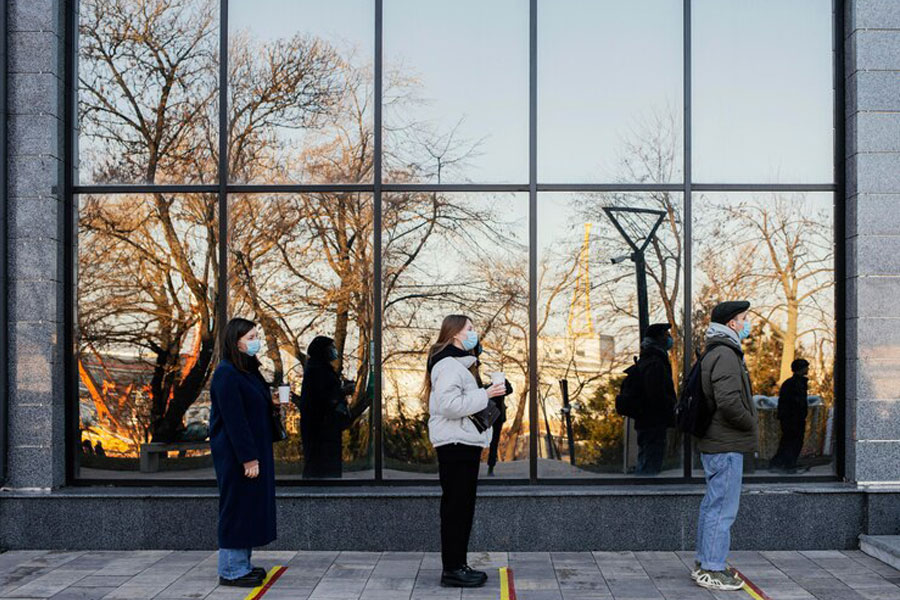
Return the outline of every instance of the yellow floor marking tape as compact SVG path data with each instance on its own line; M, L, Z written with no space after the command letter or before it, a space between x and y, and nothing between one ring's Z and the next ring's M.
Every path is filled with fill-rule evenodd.
M513 570L506 568L499 568L500 575L501 589L501 600L516 600L516 595L513 574Z
M754 584L744 575L734 568L735 573L743 580L745 584L743 588L754 600L772 600L769 596L764 593L759 587Z
M272 568L258 587L252 589L250 593L246 596L245 600L259 600L288 568L279 565Z

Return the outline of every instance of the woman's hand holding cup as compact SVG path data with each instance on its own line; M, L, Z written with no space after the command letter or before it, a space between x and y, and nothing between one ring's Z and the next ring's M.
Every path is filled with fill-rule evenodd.
M505 395L506 389L505 382L500 383L495 383L487 388L487 397L492 398L499 397Z

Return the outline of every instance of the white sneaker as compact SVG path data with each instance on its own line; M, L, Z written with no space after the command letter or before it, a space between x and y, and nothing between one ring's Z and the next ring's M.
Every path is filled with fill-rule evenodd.
M701 562L694 560L694 567L691 572L691 576L692 580L696 581L701 571ZM735 571L733 567L727 566L725 570L731 575L737 579L742 580L741 576Z
M727 591L736 591L744 588L744 581L738 578L727 571L710 571L701 569L695 580L696 584L701 587L712 590Z

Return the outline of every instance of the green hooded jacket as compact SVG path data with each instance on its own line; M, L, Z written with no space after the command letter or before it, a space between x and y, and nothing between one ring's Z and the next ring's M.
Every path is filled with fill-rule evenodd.
M711 348L703 358L701 366L701 379L703 391L708 403L716 408L712 421L706 433L697 443L698 451L709 454L730 452L749 453L759 451L757 410L752 398L752 388L739 343L733 336L722 333L720 328L711 327L707 334L707 347Z

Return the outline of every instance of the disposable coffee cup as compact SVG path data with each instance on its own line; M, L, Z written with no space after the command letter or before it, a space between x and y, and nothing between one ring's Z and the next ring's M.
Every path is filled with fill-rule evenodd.
M492 372L490 376L491 376L491 381L492 385L500 384L504 384L506 380L504 372Z
M282 404L287 404L290 399L290 386L286 384L278 386L278 390L279 402Z

